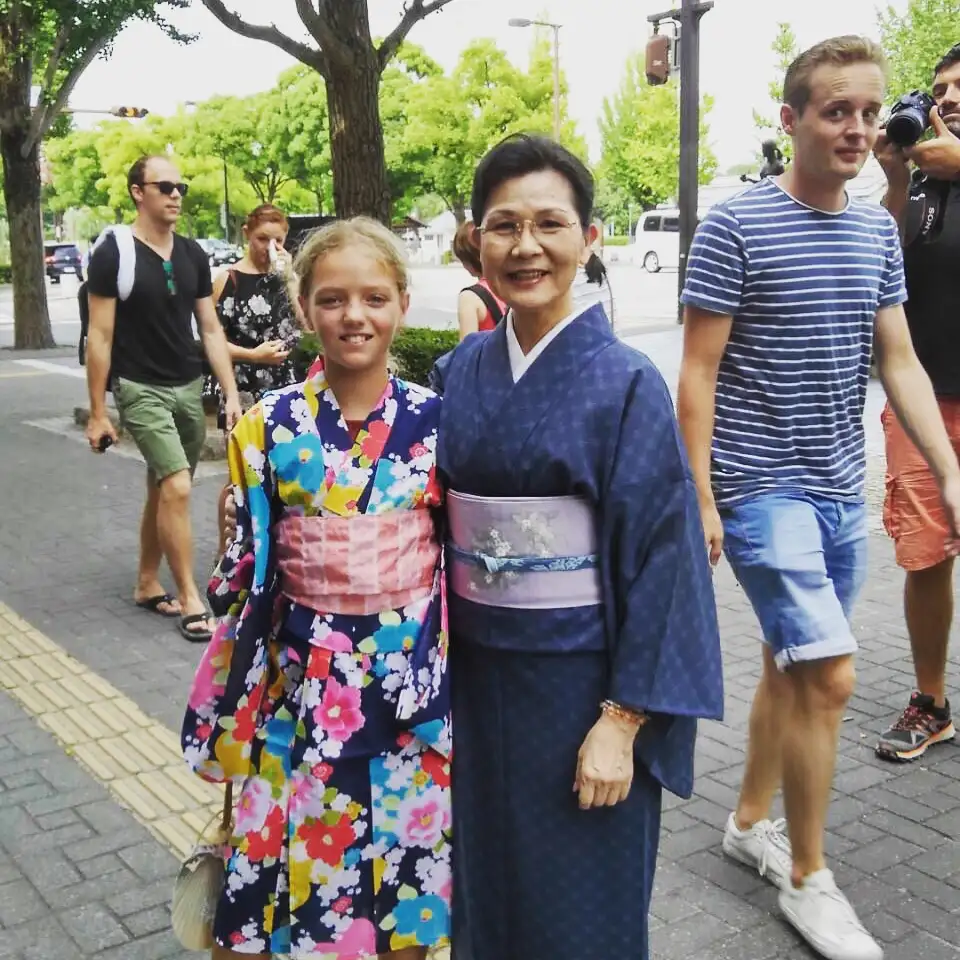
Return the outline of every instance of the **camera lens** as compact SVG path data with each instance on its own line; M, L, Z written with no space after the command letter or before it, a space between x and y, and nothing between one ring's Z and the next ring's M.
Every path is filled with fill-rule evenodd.
M899 146L903 147L915 145L927 127L927 120L919 111L912 107L908 107L891 117L886 126L886 133L889 140Z

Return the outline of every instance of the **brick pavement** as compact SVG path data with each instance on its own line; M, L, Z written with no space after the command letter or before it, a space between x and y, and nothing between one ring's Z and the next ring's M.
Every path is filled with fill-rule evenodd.
M168 623L136 610L129 599L143 477L134 461L110 455L95 461L79 442L24 426L24 421L62 415L83 399L83 383L49 375L5 380L0 357L0 449L4 450L0 501L0 599L172 730L179 724L184 693L200 651L184 643ZM958 748L947 744L916 765L899 767L879 763L871 753L874 735L904 703L913 683L900 606L901 577L885 537L871 535L870 573L854 622L861 645L857 690L845 721L827 847L839 880L871 930L887 945L887 960L960 960L960 759ZM142 930L124 917L141 916L159 924L174 859L71 760L58 755L54 742L0 693L0 758L11 757L13 773L0 764L0 844L8 855L0 860L0 957L63 957L65 943L76 944L68 956L177 957L176 945L160 929ZM776 917L775 892L749 871L727 862L718 853L720 832L739 785L749 704L757 671L758 626L726 567L716 579L724 641L727 714L724 724L705 724L699 741L696 795L689 801L666 799L662 848L653 909L653 949L656 960L790 960L813 956ZM45 875L22 855L31 821L52 862L72 865L71 846L121 830L158 873L144 877L117 852L125 879L126 915L116 911L111 892L97 892L99 880L75 866L79 878L65 887L92 884L86 904L44 898ZM678 331L633 340L653 356L672 386L676 377ZM198 541L208 549L214 538L212 513L218 482L214 477L198 485L194 512ZM73 936L100 929L128 939L101 947ZM880 400L873 389L868 417L870 447L877 452L876 414ZM873 530L877 530L877 462L872 463ZM92 918L71 928L71 918L84 905ZM45 798L65 820L46 820ZM197 556L198 577L207 558ZM27 783L15 779L24 768Z

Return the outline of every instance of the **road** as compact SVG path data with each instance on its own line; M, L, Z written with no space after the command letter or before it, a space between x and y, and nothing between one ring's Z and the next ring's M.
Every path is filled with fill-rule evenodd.
M642 268L626 264L611 263L608 268L615 305L614 318L617 331L623 336L674 324L676 318L676 273L664 271L656 275L647 274ZM411 325L443 329L456 327L456 303L458 291L474 282L459 265L444 267L416 267L411 270L411 307L408 321ZM61 346L75 345L79 339L78 281L72 277L64 277L59 284L46 283L54 339ZM14 328L12 290L11 286L0 286L0 348L11 347L14 341Z

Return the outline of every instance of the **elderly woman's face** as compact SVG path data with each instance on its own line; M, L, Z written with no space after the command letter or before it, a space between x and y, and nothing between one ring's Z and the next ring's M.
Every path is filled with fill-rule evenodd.
M578 216L572 187L563 175L553 170L543 170L505 181L494 190L490 197L481 227L481 257L485 277L495 291L520 317L556 309L561 319L571 308L571 288L586 247L586 237Z

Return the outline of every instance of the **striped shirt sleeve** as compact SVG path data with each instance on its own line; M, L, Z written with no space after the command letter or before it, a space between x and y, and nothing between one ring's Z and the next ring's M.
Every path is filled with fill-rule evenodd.
M880 290L878 305L879 309L900 305L907 300L902 249L898 229L894 220L890 217L884 227L884 245L886 257Z
M715 207L707 213L695 234L688 259L685 286L681 299L683 304L724 315L736 315L740 309L746 269L745 244L739 221L722 207Z

